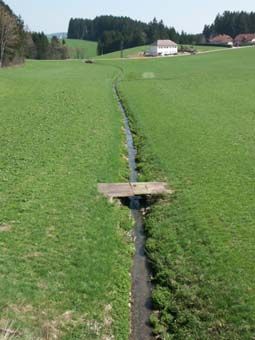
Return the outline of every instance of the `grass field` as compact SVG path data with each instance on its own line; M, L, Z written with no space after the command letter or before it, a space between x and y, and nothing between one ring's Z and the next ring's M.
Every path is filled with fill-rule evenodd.
M115 72L111 67L96 65L87 65L77 62L47 62L28 62L24 67L0 70L0 149L0 207L0 329L7 328L19 331L20 339L110 339L114 335L116 339L127 339L129 332L129 303L131 254L132 248L125 230L129 228L128 211L111 205L97 193L97 182L120 181L126 176L126 164L123 159L123 141L122 122L118 107L112 95L112 79Z
M208 52L212 51L221 50L227 49L227 47L221 46L217 46L209 45L205 46L193 45L183 45L183 46L191 48L193 48L198 52Z
M254 148L255 140L254 77L255 67L254 63L255 49L245 49L181 58L140 61L129 61L121 66L124 71L124 80L119 86L126 107L132 120L139 152L141 180L167 180L177 193L170 199L162 201L153 206L146 222L146 228L148 236L147 249L153 268L155 289L153 294L155 313L152 319L156 332L166 339L253 339L255 332L255 296L254 292L255 222L255 163Z
M255 222L254 89L254 67L255 48L187 57L121 61L97 61L92 66L76 61L30 61L24 67L0 70L0 207L0 329L9 328L18 331L21 339L113 339L128 339L130 324L130 312L129 305L131 256L133 249L129 234L130 223L128 210L110 204L97 193L97 183L125 181L127 177L122 117L112 91L113 80L122 68L123 74L119 89L131 121L139 151L138 157L141 180L167 180L175 191L174 195L153 205L146 220L147 250L152 263L154 287L153 297L155 312L151 319L156 332L163 339L252 339L255 332L254 256Z
M95 57L97 54L97 42L89 41L74 39L66 39L66 43L69 48L69 53L71 58L74 59L82 59Z

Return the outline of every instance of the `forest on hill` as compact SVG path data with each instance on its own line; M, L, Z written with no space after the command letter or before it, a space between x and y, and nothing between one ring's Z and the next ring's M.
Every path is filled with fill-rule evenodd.
M225 11L223 14L218 14L214 21L211 25L205 25L203 32L203 35L208 39L213 36L220 34L227 34L233 38L240 34L251 33L255 33L255 12L250 12L250 13L242 11L238 12Z
M170 39L181 44L191 44L204 42L201 34L188 34L184 32L178 33L174 27L169 27L164 24L162 20L158 21L155 17L151 22L146 23L132 19L128 17L118 17L109 15L107 16L99 16L92 20L91 19L71 18L69 23L68 34L68 39L77 39L98 41L98 54L110 53L123 48L128 48L145 45L149 44L158 39Z
M170 39L179 44L204 44L212 37L218 34L227 34L234 37L242 33L255 33L255 12L236 12L226 11L222 14L218 14L215 19L213 24L209 25L205 25L203 32L200 34L188 34L183 31L180 33L173 27L166 26L162 20L158 21L155 17L151 22L146 23L132 19L128 17L104 16L100 16L93 19L71 18L69 23L68 32L68 38L75 39L89 40L98 42L98 54L103 54L112 52L137 46L147 45L158 39Z

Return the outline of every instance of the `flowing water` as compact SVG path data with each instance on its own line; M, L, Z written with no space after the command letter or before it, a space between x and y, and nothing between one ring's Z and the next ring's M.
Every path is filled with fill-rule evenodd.
M135 253L133 261L132 276L132 327L131 340L145 340L153 338L151 334L152 329L149 324L149 318L152 310L151 295L151 288L150 273L148 265L148 262L145 251L145 243L146 239L144 230L143 217L141 209L141 198L137 197L129 197L129 204L135 223L134 235L135 237ZM123 116L126 136L128 151L128 156L130 172L130 182L138 182L138 177L136 159L137 151L135 147L132 134L129 123L129 120L115 85L114 90L119 106Z

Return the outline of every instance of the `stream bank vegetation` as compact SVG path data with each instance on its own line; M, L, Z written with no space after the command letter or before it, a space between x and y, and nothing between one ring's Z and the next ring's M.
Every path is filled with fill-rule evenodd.
M160 180L167 180L175 191L175 195L152 206L146 219L147 243L146 247L153 271L153 290L154 312L151 318L155 334L164 339L251 339L254 335L255 314L254 281L254 223L255 219L254 182L254 107L253 98L255 49L244 49L185 58L177 58L170 60L149 60L143 63L136 61L122 63L124 78L119 87L122 98L136 134L135 140L139 151L138 158L141 181ZM147 80L143 75L149 71L155 75Z

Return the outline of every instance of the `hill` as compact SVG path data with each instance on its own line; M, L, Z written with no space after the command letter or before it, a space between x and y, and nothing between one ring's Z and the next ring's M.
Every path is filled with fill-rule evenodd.
M123 50L123 57L126 58L133 58L140 57L142 56L144 52L148 51L149 47L149 45L145 45L143 46L134 47L132 48ZM190 49L194 49L198 52L207 52L215 50L225 49L227 47L221 46L223 47L208 45L200 45L202 46L196 45L182 45L183 46ZM99 56L96 58L105 58L114 59L121 58L121 51L117 51L110 53ZM179 49L181 46L181 44L180 46L179 44Z
M197 43L201 42L202 35L187 34L183 31L181 34L176 31L174 27L169 27L164 24L162 20L158 21L155 17L151 22L147 23L132 19L132 18L120 16L105 15L97 17L93 20L89 19L73 18L70 19L68 30L68 38L77 39L83 39L95 41L99 41L99 53L109 53L120 50L122 45L126 48L149 44L158 39L170 39L179 43L186 44Z
M126 58L133 57L137 57L142 54L146 51L148 50L149 46L147 45L142 45L144 46L132 47L134 48L124 49L123 52L123 57ZM121 51L119 50L117 51L99 56L97 57L100 58L120 58L121 56Z
M66 39L66 46L67 44L69 50L69 54L72 59L80 59L89 58L97 56L97 42L83 40L75 39Z

